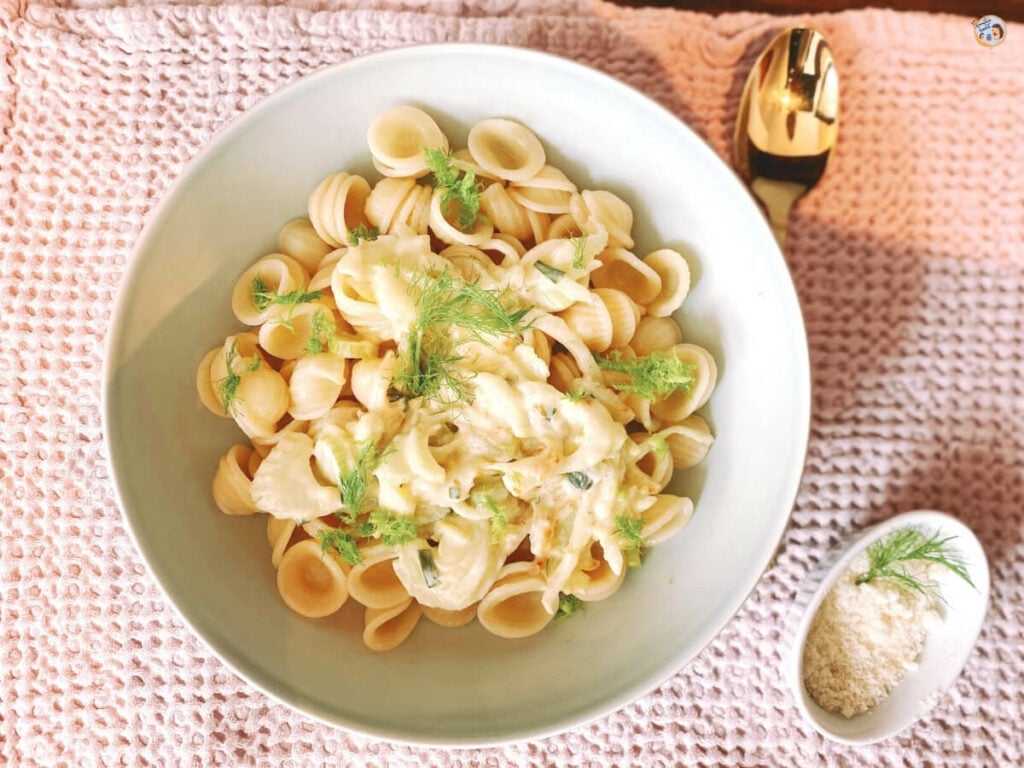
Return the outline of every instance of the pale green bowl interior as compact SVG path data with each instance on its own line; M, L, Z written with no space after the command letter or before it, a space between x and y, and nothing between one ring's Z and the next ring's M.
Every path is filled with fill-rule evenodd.
M565 60L518 49L468 45L445 45L402 49L358 59L312 76L267 100L222 131L186 169L151 217L124 278L108 347L105 376L105 431L118 494L133 537L163 590L193 630L239 674L274 697L311 715L355 731L405 742L463 745L503 742L556 732L612 711L659 684L693 658L737 610L764 570L787 522L802 468L809 420L809 372L804 329L790 277L762 217L741 184L703 142L661 107L621 83ZM708 346L719 363L720 383L706 411L718 439L704 464L675 483L698 501L693 522L682 534L654 550L614 597L529 639L513 641L490 636L478 626L446 631L423 621L409 641L393 652L377 654L362 647L360 612L350 609L329 620L311 621L292 614L278 598L262 517L232 518L217 512L209 491L217 460L241 436L231 423L213 417L198 403L193 380L200 357L238 327L228 304L233 281L250 262L273 250L277 230L287 219L304 214L307 195L326 174L343 169L372 174L364 137L371 118L397 103L417 103L435 115L458 146L475 120L492 116L513 117L537 131L550 155L582 188L611 188L634 206L639 255L666 244L682 249L693 267L694 287L680 316L687 339Z

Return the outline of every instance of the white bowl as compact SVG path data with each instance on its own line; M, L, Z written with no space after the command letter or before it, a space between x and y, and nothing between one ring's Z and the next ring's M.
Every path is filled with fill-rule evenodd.
M987 611L990 580L986 555L972 531L958 520L944 513L933 511L914 511L898 515L865 531L846 546L836 549L819 564L805 582L795 605L786 666L786 676L802 716L819 732L833 741L853 745L868 744L893 736L911 725L934 707L960 674L975 644ZM953 543L965 560L973 588L950 571L936 575L944 602L940 624L930 630L916 668L908 672L887 697L866 712L849 718L823 709L814 700L803 685L803 652L810 624L823 600L850 563L869 546L894 530L909 525L920 526L925 532L957 537Z
M191 162L152 214L125 275L108 341L104 397L105 436L120 502L133 537L156 579L191 628L238 674L281 701L314 717L357 732L409 743L480 745L537 737L572 727L617 709L660 684L694 657L736 612L766 568L788 520L803 466L809 423L809 367L805 333L791 278L761 214L740 182L704 143L665 109L618 81L567 60L515 48L455 44L407 48L366 56L317 73L279 92L227 127ZM228 305L232 284L248 264L273 249L277 230L287 219L304 214L308 193L331 171L351 168L375 178L364 138L369 124L382 111L401 102L423 105L458 144L476 119L511 116L534 129L555 161L583 188L611 188L635 207L638 253L669 244L687 254L695 282L680 319L687 337L711 350L719 364L719 386L705 411L718 439L702 466L677 479L674 487L696 498L696 515L685 532L656 548L614 597L527 640L509 641L490 636L476 626L451 631L422 625L404 646L382 655L364 649L353 616L311 622L294 615L281 603L270 566L263 519L231 518L216 512L209 488L218 457L239 437L233 424L211 417L198 403L193 376L201 355L238 327Z

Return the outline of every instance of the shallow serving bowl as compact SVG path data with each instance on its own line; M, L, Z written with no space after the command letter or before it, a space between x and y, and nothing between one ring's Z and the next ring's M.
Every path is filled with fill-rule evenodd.
M125 277L108 342L105 376L105 431L116 487L129 529L157 581L191 628L237 673L268 694L314 717L362 733L404 742L455 745L497 743L554 733L613 711L662 682L693 658L736 612L767 566L788 519L801 474L809 424L809 367L805 333L790 276L762 216L736 177L698 137L663 108L616 80L557 57L508 47L455 44L406 48L359 58L306 78L268 99L226 128L192 161L150 217ZM495 116L513 117L536 131L552 159L582 188L610 188L634 206L638 254L668 244L686 254L695 285L679 317L687 338L710 349L719 365L719 384L705 412L717 439L704 463L673 483L696 500L694 520L678 537L655 548L613 597L527 640L501 640L474 626L448 631L423 622L407 643L387 654L366 650L351 612L315 622L291 614L277 594L262 517L231 518L216 511L210 490L217 459L239 436L233 424L210 416L198 401L193 378L200 356L239 326L230 312L230 293L237 276L257 257L273 251L278 227L304 212L308 195L326 174L343 168L375 177L366 146L366 129L376 115L399 103L415 103L433 114L458 147L475 120Z

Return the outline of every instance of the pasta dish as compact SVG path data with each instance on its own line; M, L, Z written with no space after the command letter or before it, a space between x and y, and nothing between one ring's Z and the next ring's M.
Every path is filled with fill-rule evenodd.
M213 499L229 515L263 514L279 591L288 607L307 618L328 617L350 602L363 610L363 642L373 650L389 650L405 641L422 618L450 628L476 620L489 632L512 639L536 634L555 618L612 595L646 551L684 528L693 514L692 500L664 491L674 472L701 462L713 442L708 422L698 413L716 385L716 363L706 349L686 341L673 315L687 296L691 277L685 257L670 247L634 254L633 210L608 190L580 190L561 170L549 164L542 143L529 127L497 117L473 124L465 146L456 148L428 112L402 105L376 117L366 138L377 180L342 171L329 175L310 193L307 216L285 223L274 252L258 259L235 281L230 304L241 327L204 356L195 375L200 400L213 414L233 420L246 438L221 457L213 479Z

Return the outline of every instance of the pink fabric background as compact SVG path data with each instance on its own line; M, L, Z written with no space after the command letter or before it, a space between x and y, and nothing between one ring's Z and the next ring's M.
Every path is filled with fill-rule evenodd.
M0 763L13 766L486 765L900 765L1017 766L1024 760L1024 482L1024 31L1011 24L1006 44L989 51L974 43L969 18L863 11L796 19L623 9L598 2L315 2L218 5L0 0L0 629ZM611 72L669 107L727 158L737 96L758 47L772 32L798 21L820 27L835 50L842 79L842 143L827 177L793 214L787 255L806 316L814 375L814 413L806 474L780 556L738 615L694 663L647 696L609 717L559 737L489 750L425 750L371 741L320 725L269 700L236 678L193 637L162 598L127 536L115 503L103 453L99 405L103 341L119 281L145 217L186 160L224 123L266 95L309 72L364 52L421 41L476 40L548 49ZM973 526L990 555L993 587L989 617L965 672L927 718L899 736L870 748L845 748L823 740L799 719L779 671L783 624L801 578L840 536L913 507L944 509Z

